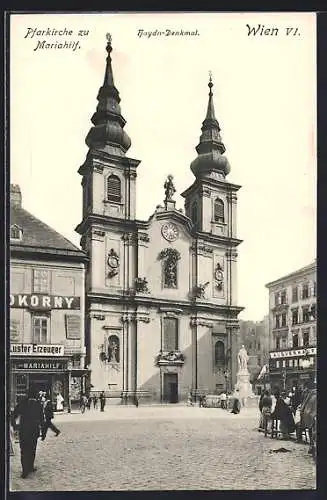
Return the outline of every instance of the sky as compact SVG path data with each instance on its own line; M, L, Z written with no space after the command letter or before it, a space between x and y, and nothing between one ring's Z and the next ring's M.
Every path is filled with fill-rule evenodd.
M196 151L207 106L209 70L212 74L215 109L231 170L227 180L243 186L238 193L238 237L244 241L239 247L238 272L238 305L245 307L240 319L259 320L268 312L268 292L264 285L315 260L316 248L316 36L315 13L263 13L152 13L12 15L10 50L10 181L21 186L24 208L45 222L79 246L79 235L73 230L82 219L82 200L81 177L77 172L87 153L85 138L92 124L90 120L96 108L96 98L104 76L106 52L106 32L112 33L112 60L115 84L120 93L122 113L127 122L125 129L133 141L127 156L140 160L137 182L137 218L147 220L164 197L163 184L168 174L174 174L177 208L183 208L183 199L179 194L194 182L189 166L197 155ZM199 30L196 36L137 36L141 28L146 32L173 30ZM79 42L76 49L34 49L44 40L48 43ZM248 26L253 27L278 28L278 35L248 35ZM36 32L48 29L73 31L71 35L38 35Z

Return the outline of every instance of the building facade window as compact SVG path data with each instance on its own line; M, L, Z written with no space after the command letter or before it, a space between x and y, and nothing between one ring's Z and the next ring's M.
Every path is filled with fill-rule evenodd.
M113 202L119 203L121 200L121 181L119 177L115 175L110 175L107 180L107 200Z
M217 341L215 344L215 365L218 366L224 366L225 364L225 349L224 342L220 341Z
M217 222L224 222L224 204L222 200L218 198L214 201L214 221Z
M163 321L163 351L169 352L178 350L178 318L165 317Z
M281 345L282 349L285 349L287 346L287 339L284 335L281 340Z
M296 286L295 285L292 289L292 301L293 303L298 301L298 287Z
M308 329L304 329L302 333L303 339L303 345L304 347L308 347L310 343L310 330Z
M310 309L309 307L303 307L302 311L302 315L303 323L305 323L309 322L311 318Z
M21 228L20 227L16 225L12 225L10 228L10 239L13 240L20 241L22 240L22 236L23 232Z
M14 319L10 319L10 342L16 343L20 342L21 338L21 332L20 325L20 321Z
M280 315L276 315L275 320L275 328L280 328Z
M287 295L286 290L283 290L281 293L281 304L287 304Z
M302 299L305 299L309 297L309 285L306 283L305 282L302 286Z
M279 305L281 302L280 296L280 292L276 292L274 297L275 299L275 305Z
M276 337L276 349L279 350L280 348L280 337Z
M281 326L284 327L287 325L287 315L286 313L282 313L281 318Z
M298 309L294 309L293 311L292 309L292 325L297 325L298 323Z
M298 348L299 346L299 338L298 333L294 333L292 336L292 347L294 348Z
M48 293L49 291L49 272L48 270L40 269L34 269L33 272L33 291L36 293Z
M36 316L36 315L32 317L32 329L33 343L38 344L45 344L49 342L49 317L45 316Z

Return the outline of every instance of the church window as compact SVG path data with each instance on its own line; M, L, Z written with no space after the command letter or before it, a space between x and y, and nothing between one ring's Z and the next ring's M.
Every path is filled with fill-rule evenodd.
M178 350L178 318L165 317L163 321L163 350L167 352Z
M107 180L107 197L108 201L116 202L120 202L121 200L121 182L119 178L115 175L110 175Z
M215 344L215 365L218 366L223 366L225 363L225 349L224 342L220 341L217 341Z
M214 221L217 222L224 222L224 204L222 200L218 198L217 198L214 203Z
M191 214L191 218L194 225L197 225L198 219L197 204L195 201L192 205Z

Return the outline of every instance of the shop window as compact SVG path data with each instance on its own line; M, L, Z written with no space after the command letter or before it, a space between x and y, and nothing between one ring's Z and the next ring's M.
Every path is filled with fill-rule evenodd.
M33 338L33 342L37 344L43 344L48 343L49 337L49 317L43 316L33 316L32 318Z
M292 302L297 302L298 300L298 287L296 286L292 288Z
M298 365L298 359L294 359L294 367L297 367Z
M286 366L286 360L282 360L282 367L285 368Z
M40 269L34 269L33 272L33 291L36 293L48 293L49 291L49 272L48 270Z
M280 361L276 361L276 368L279 368L280 366Z
M214 221L217 222L224 222L224 204L222 200L218 198L214 201Z
M110 175L107 180L107 201L118 202L118 204L121 200L121 182L119 177L115 175Z
M293 361L291 358L289 361L289 367L293 367Z
M217 341L215 344L215 365L218 366L224 366L225 362L225 349L224 342L220 341Z
M169 352L173 351L178 350L178 319L174 318L166 317L163 321L163 349L165 352Z

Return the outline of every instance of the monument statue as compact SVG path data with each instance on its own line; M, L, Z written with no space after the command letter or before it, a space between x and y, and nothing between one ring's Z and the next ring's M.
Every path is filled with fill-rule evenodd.
M175 187L173 183L173 177L172 175L168 175L167 180L166 180L164 185L165 193L165 201L172 200L172 198L174 194L176 191Z
M242 371L247 371L247 365L249 357L245 348L243 344L238 354L238 362L239 370Z

